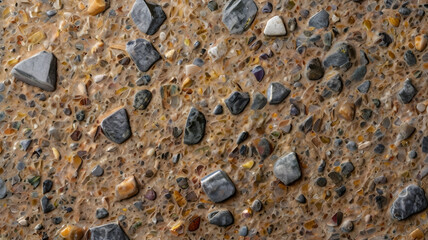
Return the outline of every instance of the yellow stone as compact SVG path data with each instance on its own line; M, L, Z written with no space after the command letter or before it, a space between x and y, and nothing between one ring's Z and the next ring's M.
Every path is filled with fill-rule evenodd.
M70 240L79 240L83 238L85 231L84 233L84 229L76 226L71 225L67 225L62 231L61 229L60 235L63 239Z
M415 47L418 51L422 51L426 48L427 44L427 39L428 37L427 37L423 35L418 35L420 36L415 37Z
M36 44L40 42L46 38L46 37L45 33L41 31L37 31L28 38L28 42L32 44Z
M165 53L165 57L169 60L172 60L174 56L175 52L175 50L173 49L171 50L170 50Z
M400 23L400 19L397 17L389 17L388 20L391 25L395 27L398 27Z
M54 147L53 146L52 150L54 157L56 160L60 160L61 156L58 150Z
M138 188L137 183L134 176L131 176L127 178L115 187L115 195L117 199L118 201L129 198L137 194L138 192Z
M188 77L183 81L182 88L183 89L188 88L192 86L193 82L193 80L192 80Z
M183 221L180 221L178 222L174 225L172 226L170 230L172 234L176 235L177 236L178 236L184 233L184 225Z
M242 167L247 169L251 169L254 165L254 161L252 160L248 161L246 163L242 164Z
M89 14L94 16L98 14L103 12L106 8L106 4L105 0L89 0L89 4L88 11Z
M410 235L411 239L424 239L424 233L418 228L414 230Z

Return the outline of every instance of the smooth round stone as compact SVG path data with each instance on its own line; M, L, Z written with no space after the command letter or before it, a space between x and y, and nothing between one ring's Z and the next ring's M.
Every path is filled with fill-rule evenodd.
M273 17L267 21L264 31L264 35L269 36L282 36L286 35L287 32L285 26L281 17L279 16L275 16Z
M426 109L426 105L423 103L418 103L416 107L417 110L421 113L425 111Z
M91 172L93 176L98 177L102 176L104 172L104 169L99 165L95 166L92 170L92 172Z
M234 222L234 218L232 214L229 210L215 210L217 211L210 212L208 215L208 219L210 223L221 227L226 227L233 224Z
M219 115L223 113L223 106L219 104L220 105L218 105L214 108L213 113L215 115Z
M205 129L206 121L205 117L202 112L198 111L196 108L192 108L188 116L184 133L184 137L183 140L184 144L190 145L194 145L200 142L204 136L205 134Z
M239 230L239 235L244 237L248 235L248 227L246 226L242 226Z
M317 186L321 187L325 187L327 184L327 179L323 177L318 177L320 178L317 178L315 182Z
M102 219L108 217L109 213L105 208L98 208L96 211L96 218L98 219Z
M414 159L417 157L417 152L415 150L411 150L411 152L410 150L408 154L409 158Z
M348 233L352 231L354 227L353 223L351 223L353 222L349 220L345 220L340 227L341 231L346 232L344 233Z
M251 206L251 209L256 212L260 212L262 210L263 206L262 202L260 200L256 199L257 200L254 200Z
M6 197L7 193L6 183L1 179L0 180L0 199L2 199Z

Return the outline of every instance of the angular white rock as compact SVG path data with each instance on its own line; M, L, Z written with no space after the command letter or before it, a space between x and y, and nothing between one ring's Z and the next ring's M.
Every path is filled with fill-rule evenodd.
M287 32L284 24L282 19L278 16L275 16L273 17L267 21L264 31L264 34L267 36L282 36L286 35Z

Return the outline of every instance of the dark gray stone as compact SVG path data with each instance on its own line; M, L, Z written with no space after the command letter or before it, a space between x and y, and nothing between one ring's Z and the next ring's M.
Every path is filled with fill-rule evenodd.
M57 73L57 59L51 52L43 51L27 59L20 62L12 69L11 74L17 79L30 85L38 87L46 91L53 91L56 89Z
M79 121L83 121L85 118L85 114L84 110L79 110L81 111L76 112L76 120Z
M265 72L262 66L257 66L255 67L250 71L254 74L254 75L257 81L260 82L261 82L264 76L265 76Z
M355 69L350 78L352 80L350 81L355 81L357 82L363 80L363 79L365 76L367 72L367 68L364 64L363 66L360 66Z
M109 216L109 212L104 208L98 208L96 211L96 217L97 219L101 219L105 218Z
M244 111L245 108L248 104L250 100L250 97L248 93L246 92L240 92L236 91L230 95L225 101L225 103L230 112L234 115L237 115Z
M201 67L205 64L204 63L203 59L199 58L195 58L193 62L194 65Z
M265 13L271 13L273 9L273 7L272 3L268 2L262 7L262 12Z
M387 33L383 32L379 33L379 35L380 39L379 46L384 47L388 47L393 41L393 40Z
M416 158L418 155L416 151L414 150L410 150L412 151L409 151L408 155L410 159L416 159ZM428 142L426 143L428 144ZM426 146L428 147L428 145Z
M136 109L141 110L145 110L148 106L152 98L152 93L148 90L141 90L137 92L134 97L133 107Z
M309 21L309 26L314 27L317 29L323 28L327 28L329 24L329 16L328 12L323 9L324 10L322 10L311 17Z
M345 186L341 186L337 188L336 187L335 191L338 197L339 197L343 196L346 192L346 188Z
M263 206L262 202L260 200L256 199L257 200L254 200L251 206L251 209L256 212L260 212L262 210Z
M327 184L327 179L323 177L318 177L320 178L317 178L315 182L317 186L321 187L325 187Z
M148 85L151 81L151 77L148 75L143 75L143 76L136 80L136 85L139 86Z
M346 145L347 149L351 151L355 151L359 149L358 148L357 144L353 141L349 141Z
M149 3L144 0L136 0L131 10L131 17L136 25L140 31L149 35L155 34L166 19L166 16L161 6L151 3Z
M253 102L251 106L251 109L254 110L258 110L263 109L263 107L267 104L267 100L265 96L262 93L256 92L253 97Z
M102 176L104 172L104 169L99 165L95 166L92 170L92 172L91 172L93 176L98 177Z
M407 50L404 55L404 59L408 66L412 66L416 65L417 61L417 60L414 54L411 50Z
M7 195L7 191L6 184L0 177L0 199L4 199Z
M301 176L301 172L297 156L295 152L291 152L286 155L283 156L276 161L274 165L274 170L273 170L275 177L277 177L280 181L286 185L289 185L294 182L298 180Z
M270 84L267 91L267 101L268 101L270 105L274 105L282 103L289 94L290 94L291 90L285 87L285 86L278 82L274 82Z
M369 90L371 85L371 81L367 80L365 81L357 87L357 90L362 93L367 93Z
M422 139L421 148L422 148L422 152L424 153L428 153L428 136L424 136Z
M144 39L135 39L137 40L132 40L127 43L126 46L126 50L132 59L135 63L138 69L143 72L147 72L151 67L153 65L159 60L161 59L161 57L157 50L155 49L151 43Z
M328 176L333 182L334 184L338 185L342 183L343 179L343 177L338 173L334 171L333 171L329 173Z
M40 201L41 202L41 206L43 213L48 213L54 210L55 208L54 206L46 196L43 196Z
M217 170L202 178L201 183L202 188L207 195L210 199L212 201L216 203L224 201L234 195L236 190L235 186L228 176L225 172L221 170Z
M320 60L317 58L313 58L307 63L306 68L306 75L309 80L317 80L321 79L324 75L324 69L322 65Z
M387 183L387 179L386 177L382 175L382 176L377 177L374 179L374 183L377 184L383 184Z
M210 10L211 11L216 11L218 9L218 5L215 1L211 0L213 1L209 1L207 5L207 6Z
M393 218L399 220L403 220L409 217L426 209L428 205L428 202L426 198L424 190L418 186L411 184L401 191L399 195L392 205L390 209L390 213Z
M56 15L57 13L57 11L55 10L49 10L47 11L46 12L46 13L48 17L52 17Z
M354 48L350 45L344 42L342 42L335 44L335 45L330 51L326 58L324 59L323 64L325 68L327 68L331 66L335 68L342 68L346 70L350 68L351 64L351 59L355 57L355 52Z
M128 236L126 234L118 224L114 223L109 223L107 224L90 228L88 232L88 239L91 240L129 240Z
M414 87L410 79L408 79L404 82L403 87L398 93L399 99L400 99L402 103L406 104L410 103L417 92L416 88Z
M296 197L296 201L302 204L306 203L307 201L306 197L302 194L301 194Z
M258 9L256 5L253 0L229 0L225 5L223 12L222 21L227 27L231 34L240 34L247 30L250 26L255 18Z
M366 54L363 50L360 50L360 65L365 65L369 64L369 61Z
M27 151L32 142L32 139L26 139L21 141L20 142L20 147L23 151Z
M208 216L209 223L222 227L226 227L232 225L234 222L234 218L232 214L229 210L221 209L223 210L217 210L209 213Z
M382 144L377 144L374 149L374 152L377 154L382 154L384 152L385 148L386 147Z
M223 106L219 104L220 105L218 105L214 108L213 113L215 115L219 115L223 113Z
M101 123L101 128L105 136L110 140L116 143L120 144L124 142L132 136L130 125L127 112L125 108L121 108L110 115L104 119Z
M354 171L354 167L352 163L350 162L345 162L340 165L341 167L341 174L346 177L350 177L348 176Z
M335 75L335 76L328 80L327 84L328 88L337 93L340 93L342 91L343 87L342 79L340 75L339 74Z
M241 132L238 137L237 139L237 143L238 145L242 143L248 138L249 134L247 131L243 131L245 132Z
M196 108L192 108L188 116L184 132L184 136L183 140L184 144L191 145L192 145L196 144L200 142L204 136L205 132L206 121L205 117L202 112L198 111Z
M405 7L401 7L401 9L400 7L398 11L401 15L406 16L407 16L411 14L411 10L409 8Z
M51 190L53 186L53 181L49 179L48 179L44 181L42 185L42 190L44 195L45 194L51 191Z
M313 120L313 116L310 116L306 118L299 126L299 130L305 133L308 133L311 129L312 131Z

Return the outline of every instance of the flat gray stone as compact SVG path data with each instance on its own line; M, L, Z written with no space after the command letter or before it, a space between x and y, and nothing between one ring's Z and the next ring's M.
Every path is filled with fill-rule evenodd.
M428 207L428 202L426 198L424 190L418 186L411 184L401 191L401 192L397 198L393 203L390 209L391 216L395 219L399 220L403 220L411 216L424 210Z
M236 189L233 183L225 172L221 170L217 170L204 177L201 181L202 188L207 195L210 199L212 201L216 203L221 202L229 198L235 194Z
M251 106L251 109L256 110L264 109L262 108L267 104L267 100L265 96L261 93L257 92L253 95L253 102Z
M107 138L116 143L120 144L124 142L131 137L131 130L130 126L127 112L125 108L121 108L110 115L104 119L101 123L101 127L104 134Z
M285 86L278 82L274 82L270 84L267 91L267 99L270 105L274 105L282 103L289 94L290 94L291 90L285 87Z
M152 93L148 90L140 90L135 94L134 99L133 105L135 109L141 110L145 110L148 106L152 98Z
M275 177L276 177L282 182L286 185L288 185L294 182L300 178L301 176L301 172L296 153L292 152L288 154L283 156L276 161L274 165L274 170L273 170Z
M234 218L232 214L229 210L223 209L219 210L216 210L208 214L208 219L210 223L221 227L226 227L232 225L234 222Z
M367 93L369 90L371 85L371 81L367 80L365 81L357 87L357 90L362 93Z
M6 184L1 178L0 181L0 199L4 199L7 195L7 191Z
M184 135L183 142L188 145L192 145L196 144L200 142L204 136L205 132L206 121L205 117L202 112L198 111L196 108L192 108L188 116L184 132Z
M413 98L417 93L417 91L415 87L413 85L410 79L407 79L404 83L402 89L398 92L398 96L402 103L407 104L411 102Z
M96 211L96 217L97 219L101 219L105 218L109 216L109 212L104 208L98 208Z
M316 29L325 28L329 26L329 16L328 12L323 9L324 10L322 10L311 17L308 24L312 27L315 27Z
M51 52L43 51L27 59L20 62L12 69L11 74L17 79L30 85L38 87L46 91L53 91L56 89L57 71L57 59Z
M334 46L329 52L326 58L324 59L323 64L325 68L327 68L331 66L335 68L341 68L346 70L350 68L352 64L351 63L351 59L355 57L355 49L350 45L344 42L341 42L334 45Z
M251 25L257 13L258 9L256 5L253 0L229 0L225 5L222 14L223 14L222 18L222 22L226 25L231 34L240 34L247 30Z
M236 91L230 95L225 101L225 103L230 112L234 115L237 115L244 111L245 108L248 104L250 100L250 97L248 93L246 92L240 92Z
M150 42L144 39L135 39L137 40L132 40L127 43L126 46L126 50L130 56L131 58L135 63L138 69L143 72L147 72L161 57L157 50L156 50Z
M131 10L131 17L136 25L140 31L149 35L155 34L166 19L167 18L161 6L148 2L144 0L136 0Z
M129 240L128 236L126 234L118 224L114 223L109 223L107 224L90 228L88 232L89 234L89 240Z

